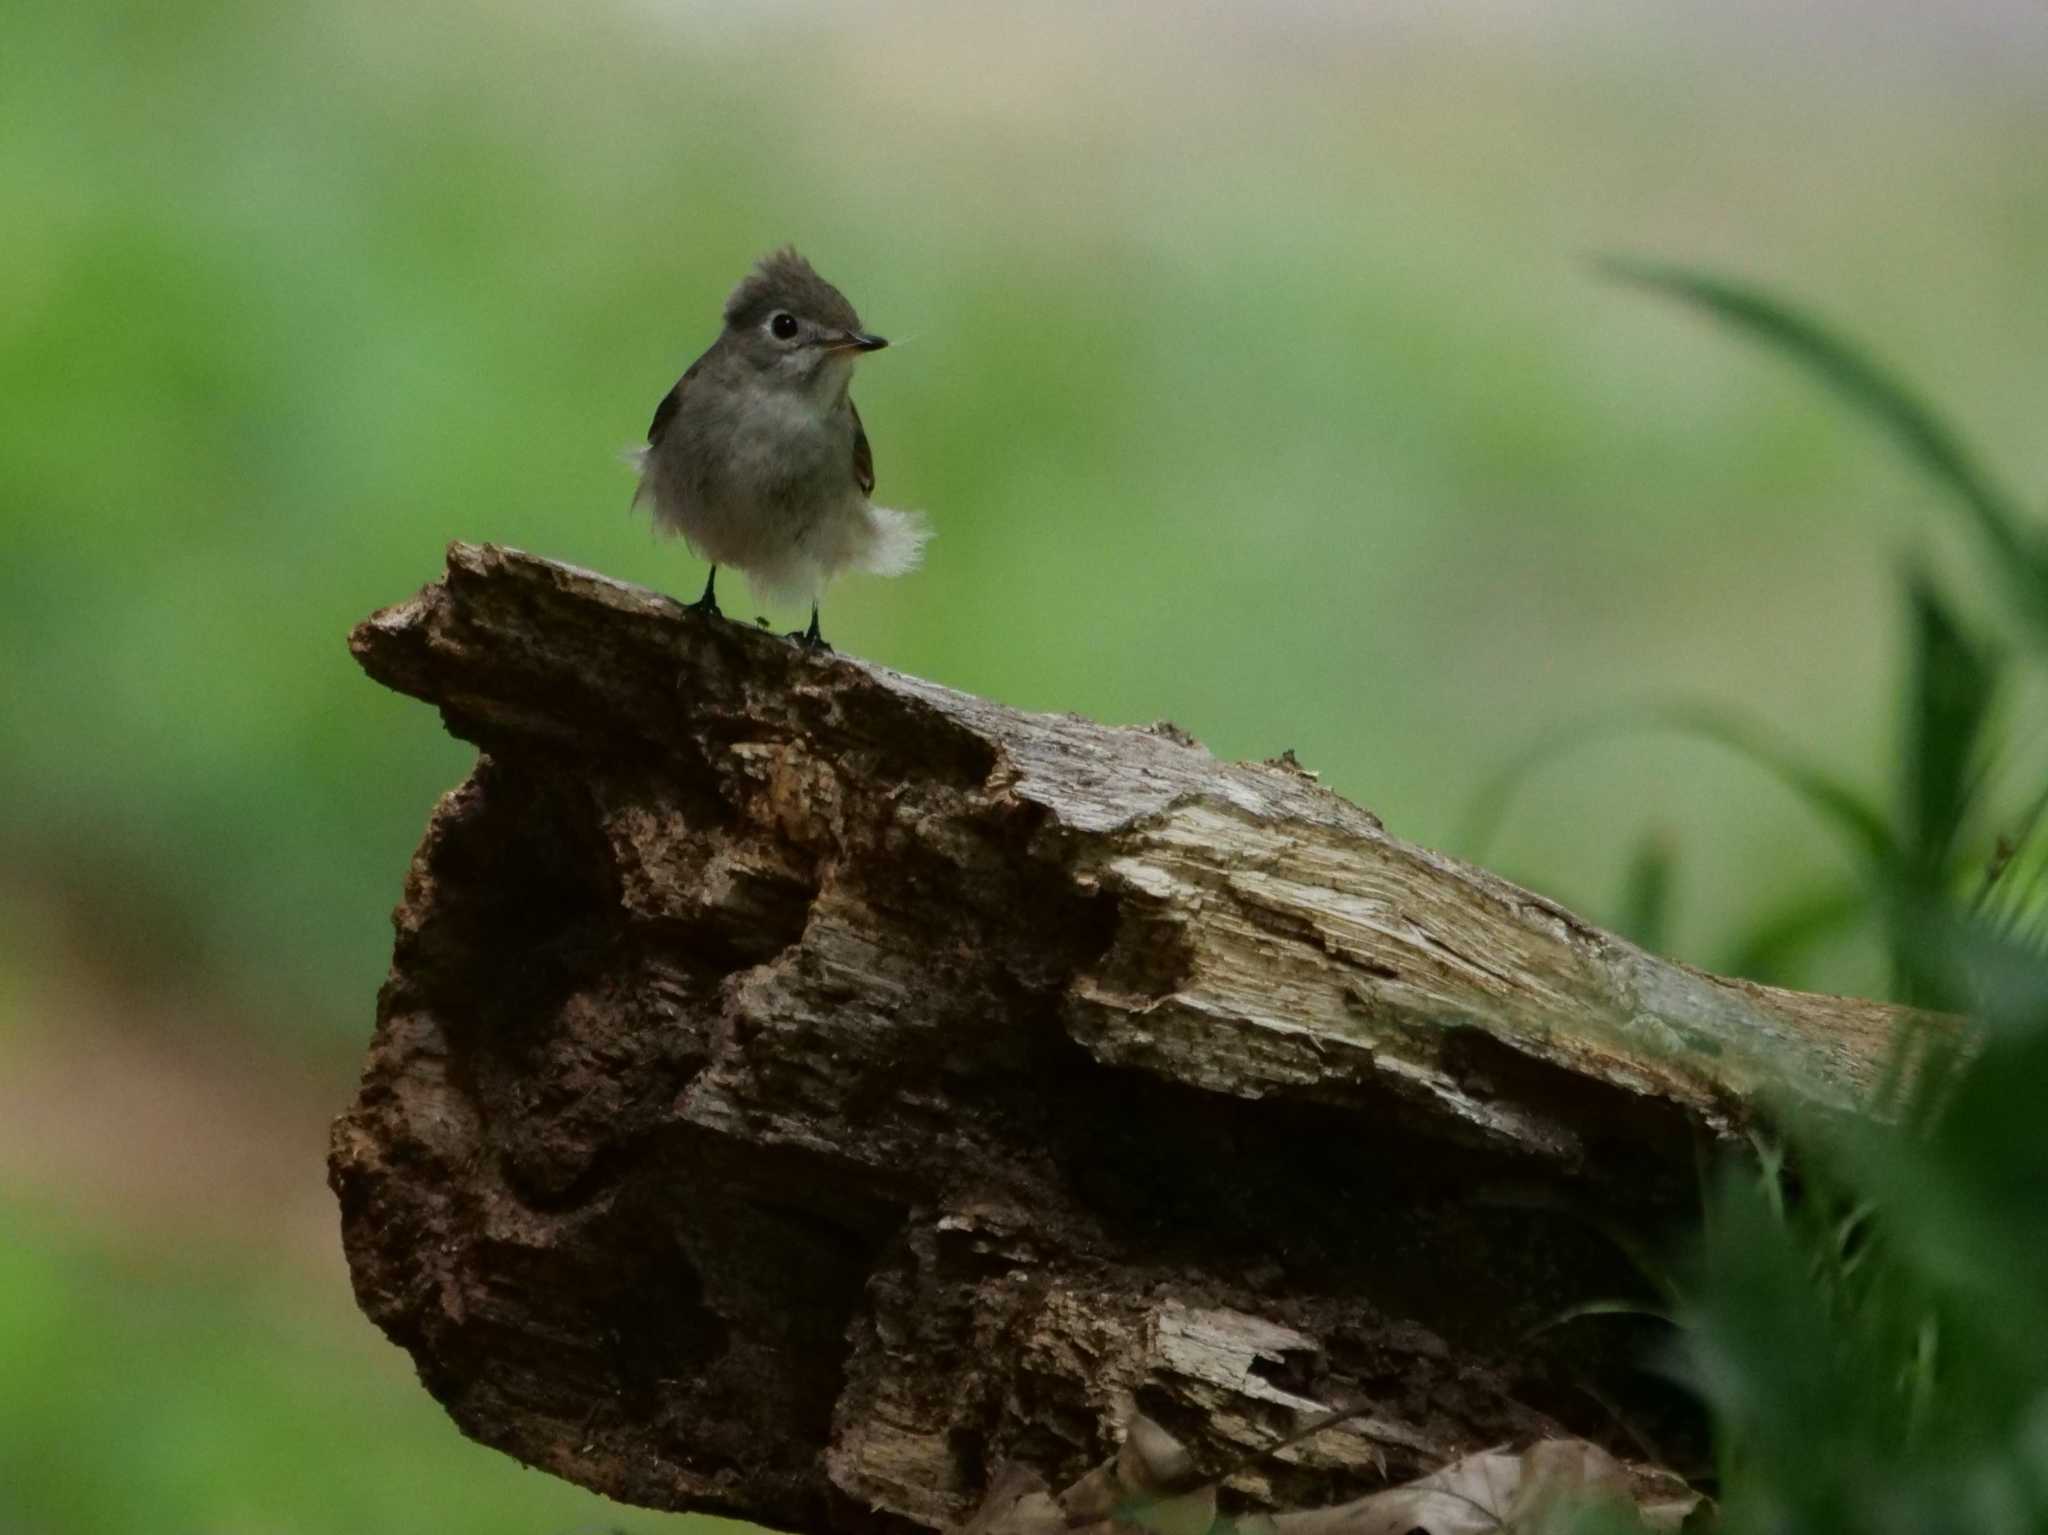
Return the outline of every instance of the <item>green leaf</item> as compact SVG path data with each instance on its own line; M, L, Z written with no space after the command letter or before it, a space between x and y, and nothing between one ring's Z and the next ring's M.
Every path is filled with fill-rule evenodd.
M1721 971L1767 984L1789 984L1796 976L1798 962L1815 946L1844 932L1871 914L1872 900L1868 886L1852 883L1831 885L1803 893L1754 924L1734 944L1727 958L1715 967Z
M1970 915L1988 920L1992 927L2010 940L2021 941L2038 953L2048 952L2042 929L2043 914L2048 914L2048 852L2036 840L2048 818L2048 787L2043 787L1998 838L1986 861L1969 908Z
M1617 930L1640 946L1654 952L1663 952L1668 946L1676 853L1669 836L1657 830L1644 835L1631 859L1625 879Z
M2002 663L1963 630L1924 573L1915 570L1908 581L1912 615L1910 677L1901 744L1901 858L1895 881L1909 903L1944 901L1954 878L1958 837L1981 786L1983 737L1998 687ZM1962 1003L1947 987L1910 922L1900 920L1904 908L1892 902L1887 927L1896 992L1901 1000L1932 1007Z
M1912 618L1911 682L1904 728L1901 830L1903 875L1915 889L1930 895L1947 888L1955 844L1977 786L1974 771L1999 681L2000 662L1962 630L1925 574L1915 571L1909 584Z
M1872 421L1969 515L1985 539L2023 617L2048 632L2048 551L2016 502L1982 467L1957 434L1900 380L1818 321L1759 288L1673 265L1631 258L1605 258L1599 266L1612 277L1691 302L1723 322L1781 350L1808 369Z
M1559 758L1603 737L1659 728L1697 736L1737 752L1782 781L1843 836L1857 856L1882 875L1897 865L1898 844L1880 812L1855 790L1804 760L1760 725L1708 704L1680 703L1631 706L1576 722L1533 744L1496 774L1475 796L1460 844L1469 857L1480 858L1503 822L1513 796L1527 780Z
M1670 1309L1642 1302L1617 1299L1604 1299L1585 1302L1563 1308L1527 1329L1523 1335L1525 1340L1583 1318L1598 1316L1627 1316L1657 1320L1674 1326L1678 1324Z

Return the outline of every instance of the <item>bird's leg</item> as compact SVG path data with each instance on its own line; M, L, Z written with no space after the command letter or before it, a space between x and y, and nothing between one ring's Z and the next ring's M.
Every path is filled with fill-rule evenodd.
M808 630L801 632L793 632L787 637L807 652L832 652L833 647L823 639L819 625L818 605L814 599Z
M712 617L721 617L722 614L715 597L715 579L717 567L714 563L710 568L703 594L696 602L685 605L686 611L696 612Z

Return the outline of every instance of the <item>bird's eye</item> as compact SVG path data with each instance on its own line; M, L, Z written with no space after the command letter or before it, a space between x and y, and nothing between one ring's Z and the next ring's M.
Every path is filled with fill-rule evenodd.
M778 312L770 319L770 329L773 336L782 340L792 339L798 332L798 323L793 315L786 312Z

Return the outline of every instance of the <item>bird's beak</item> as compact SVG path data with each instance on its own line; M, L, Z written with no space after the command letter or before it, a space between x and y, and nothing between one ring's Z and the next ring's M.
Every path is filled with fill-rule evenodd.
M869 352L881 350L889 345L887 338L867 333L850 331L842 333L827 343L827 350L835 352Z

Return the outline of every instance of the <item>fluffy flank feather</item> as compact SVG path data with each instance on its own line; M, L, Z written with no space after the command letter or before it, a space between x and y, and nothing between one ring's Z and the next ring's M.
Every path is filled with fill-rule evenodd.
M631 509L637 509L644 499L651 499L649 464L652 450L648 444L637 444L621 449L618 456L620 462L633 470L636 476L635 488L630 503Z
M924 545L933 534L923 514L878 506L869 508L874 533L859 561L859 569L882 576L898 576L915 569L921 560Z

